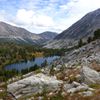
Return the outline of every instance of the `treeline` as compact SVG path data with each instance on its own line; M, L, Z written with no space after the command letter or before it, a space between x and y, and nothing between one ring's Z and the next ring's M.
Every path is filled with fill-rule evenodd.
M55 56L53 55L58 56L63 56L65 53L65 49L47 49L43 48L42 50L44 51L44 56L46 57L51 56Z
M23 75L33 71L35 71L41 67L36 64L35 65L29 68L22 69L19 73L21 73Z
M35 56L33 55L31 55L31 53L27 47L26 49L26 46L21 45L23 46L19 45L18 45L14 43L0 43L0 68L4 67L5 65L17 62L31 60L31 59L35 59Z
M7 80L12 78L16 76L21 76L30 72L35 71L41 67L39 66L35 64L35 65L29 68L26 68L19 71L15 69L9 70L0 70L0 82L6 82Z
M21 76L33 71L37 71L38 70L39 72L39 68L40 69L47 66L48 64L47 60L45 60L40 66L36 64L34 66L27 68L25 68L21 70L11 69L13 70L7 70L3 69L2 71L0 68L0 82L6 82L7 80L12 78L16 76Z
M32 46L28 45L21 45L13 43L0 43L0 68L2 68L7 65L12 63L24 61L31 60L35 60L35 58L40 56L44 56L44 57L57 55L59 56L64 55L64 50L60 49L48 49L34 46L30 45Z
M100 29L99 29L95 31L93 37L91 37L89 36L87 40L87 42L83 42L83 40L81 38L78 43L78 47L80 47L84 45L93 41L97 39L100 39Z
M0 70L0 82L5 82L9 79L17 75L18 75L18 71L16 70Z

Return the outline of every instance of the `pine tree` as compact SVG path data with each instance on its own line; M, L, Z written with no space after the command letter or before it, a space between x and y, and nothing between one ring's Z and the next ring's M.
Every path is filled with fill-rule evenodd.
M81 38L78 43L78 47L81 47L83 44L83 42Z
M99 29L95 31L94 34L94 39L100 39L100 29Z
M93 40L92 37L88 37L87 42L89 43Z

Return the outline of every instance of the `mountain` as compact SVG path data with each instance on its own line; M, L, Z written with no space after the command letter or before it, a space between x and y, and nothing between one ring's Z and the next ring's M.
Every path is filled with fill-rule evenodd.
M69 47L75 45L77 44L75 43L77 43L79 39L83 39L85 41L89 36L93 36L94 31L100 28L100 9L98 9L94 11L87 14L82 18L70 27L69 28L65 30L54 38L53 41L49 41L47 45L44 47L51 48L64 48Z
M55 32L45 31L47 32L40 33L39 35L46 40L50 40L56 37L57 35L57 33Z
M5 41L14 41L18 43L22 42L23 43L31 43L35 44L37 41L37 39L38 41L41 37L35 34L30 32L23 28L13 26L3 22L0 22L0 40Z
M41 38L39 41L42 45L43 46L49 41L53 39L57 36L57 33L55 32L45 31L47 32L40 33L39 35Z
M50 32L46 32L39 34L32 33L23 28L18 27L14 26L11 25L3 22L0 22L0 42L6 42L4 41L9 42L11 42L9 41L19 43L30 44L34 44L32 45L37 44L42 45L43 43L49 40L54 38L55 34L56 33Z

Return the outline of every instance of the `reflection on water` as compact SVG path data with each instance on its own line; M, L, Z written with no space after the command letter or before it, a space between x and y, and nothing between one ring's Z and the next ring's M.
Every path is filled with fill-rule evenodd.
M42 62L43 63L46 59L49 65L51 63L56 59L60 57L58 56L53 56L51 57L41 57L35 58L35 61L30 61L18 63L13 64L5 66L6 71L7 70L10 70L15 69L19 71L26 68L29 68L35 65L36 64L40 66L41 66Z

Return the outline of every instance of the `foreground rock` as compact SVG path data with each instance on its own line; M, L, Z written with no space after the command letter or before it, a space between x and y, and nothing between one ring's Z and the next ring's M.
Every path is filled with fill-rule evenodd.
M48 91L53 91L53 92L58 90L59 89L61 84L62 84L62 81L58 81L55 77L52 76L52 77L44 75L45 74L39 73L41 74L34 75L26 78L22 80L20 80L11 84L8 85L8 91L12 93L14 95L15 95L16 98L20 98L19 97L33 94L42 93L43 91L50 92Z
M72 84L65 84L64 87L63 87L65 92L70 93L82 92L87 91L93 91L95 89L93 89L89 87L87 87L89 86L83 83L81 83L81 84L77 82L73 82Z
M99 72L96 71L88 67L85 67L85 65L82 69L81 73L82 79L86 84L100 84L100 77Z

